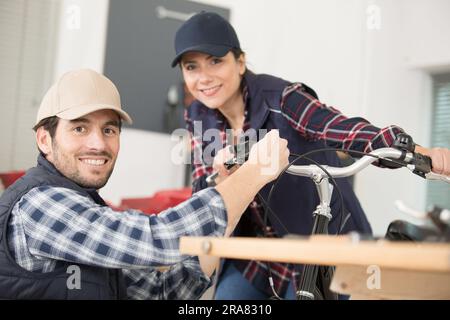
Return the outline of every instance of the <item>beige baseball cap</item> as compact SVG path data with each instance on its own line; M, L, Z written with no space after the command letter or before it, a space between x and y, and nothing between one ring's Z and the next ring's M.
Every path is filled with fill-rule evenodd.
M123 120L131 125L132 119L121 107L121 102L119 93L115 85L108 78L101 74L89 69L81 69L65 73L46 93L39 108L36 121L36 125L43 119L54 116L67 120L73 120L98 110L108 109L116 111Z

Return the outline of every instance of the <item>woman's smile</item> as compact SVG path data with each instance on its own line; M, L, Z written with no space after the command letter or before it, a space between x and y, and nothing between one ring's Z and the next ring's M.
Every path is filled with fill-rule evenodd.
M215 86L209 87L207 88L199 89L200 92L207 97L213 97L221 89L222 85L217 85Z

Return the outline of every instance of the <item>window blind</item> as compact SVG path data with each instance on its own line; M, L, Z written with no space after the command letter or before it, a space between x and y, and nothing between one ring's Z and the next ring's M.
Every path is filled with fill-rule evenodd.
M430 146L439 147L450 148L450 74L442 74L433 77L433 107L432 124L431 141ZM450 209L450 186L443 182L439 182L429 181L427 188L427 205L430 206L434 205L449 209Z

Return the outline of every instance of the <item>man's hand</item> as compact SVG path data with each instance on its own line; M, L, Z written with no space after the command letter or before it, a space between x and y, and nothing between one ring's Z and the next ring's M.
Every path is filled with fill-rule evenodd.
M287 147L287 140L279 137L279 130L271 130L266 136L251 148L248 160L246 164L258 166L259 170L259 175L263 182L265 184L275 179L288 164L289 150Z
M232 159L233 158L233 154L231 146L228 146L218 151L213 161L213 170L218 173L218 175L215 180L215 184L217 185L223 181L239 167L238 165L232 166L234 167L228 170L225 166L224 163Z
M284 167L288 164L289 151L287 147L287 140L280 138L278 130L271 130L266 136L257 143L252 146L247 163L255 165L259 168L259 173L264 179L264 184L269 182L276 178ZM223 181L240 167L238 164L234 165L231 169L227 169L224 164L226 162L232 159L234 155L230 146L227 146L217 152L213 162L213 170L219 174L215 180L216 185Z
M235 171L235 173L228 177L214 188L221 194L227 208L228 224L225 235L227 236L231 234L244 211L260 189L269 182L276 178L288 163L289 150L287 148L287 141L280 138L278 130L271 130L266 136L253 146L250 152L248 160Z

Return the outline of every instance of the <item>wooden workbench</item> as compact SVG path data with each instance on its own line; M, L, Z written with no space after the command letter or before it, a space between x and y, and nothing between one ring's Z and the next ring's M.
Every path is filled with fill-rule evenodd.
M226 258L284 262L300 264L312 264L336 266L336 271L331 285L331 290L344 294L350 294L353 299L450 299L450 244L399 242L389 242L385 240L360 240L356 237L346 236L315 236L307 238L277 239L245 238L240 237L226 238L202 237L182 237L180 244L180 251L185 254L194 255L208 255Z

